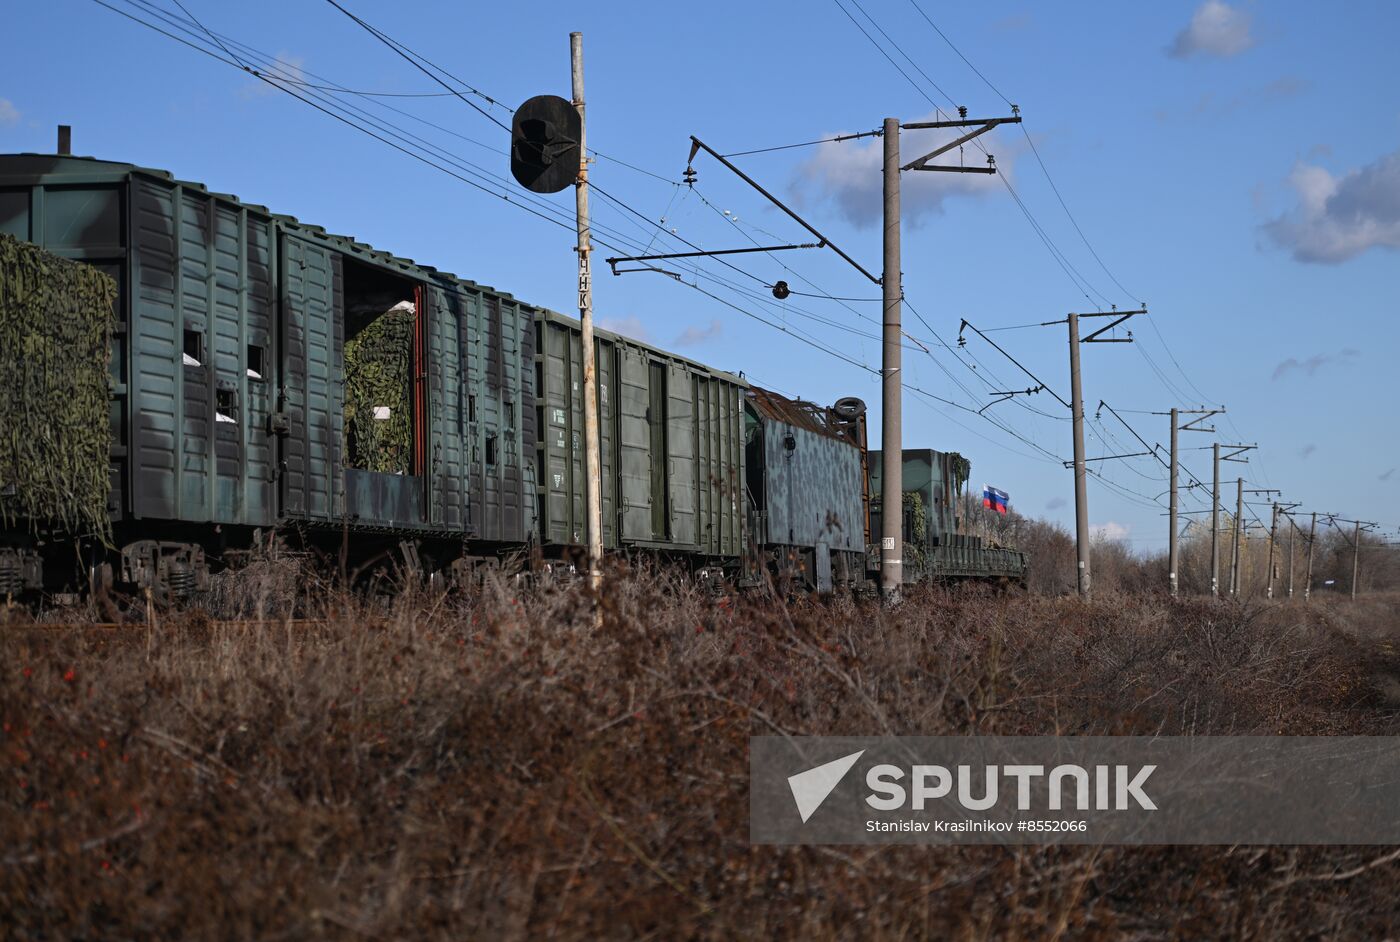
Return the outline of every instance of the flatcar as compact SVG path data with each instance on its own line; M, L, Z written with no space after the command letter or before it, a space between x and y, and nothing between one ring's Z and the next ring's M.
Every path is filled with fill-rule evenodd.
M364 564L393 557L426 571L459 576L479 566L575 559L585 538L580 332L576 321L496 290L149 168L73 155L0 154L0 233L107 273L118 285L110 335L106 533L80 533L48 519L7 519L0 529L0 593L72 591L118 583L177 597L196 593L223 562L270 530L323 553ZM735 584L757 584L771 575L819 590L869 584L879 563L870 541L872 512L878 516L878 462L865 447L864 407L855 399L825 409L757 388L742 377L601 329L596 332L604 546L613 552L654 554ZM945 577L1024 573L1024 556L991 558L984 547L956 542L951 520L939 516L918 535L943 560L957 546L975 562L936 570ZM20 494L34 482L0 480L0 496Z

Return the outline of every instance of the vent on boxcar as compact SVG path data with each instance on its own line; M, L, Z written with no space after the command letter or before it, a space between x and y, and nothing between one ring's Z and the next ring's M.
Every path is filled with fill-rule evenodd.
M217 423L238 424L238 406L237 389L221 387L216 390L216 403L215 418Z
M266 379L265 366L265 348L259 345L249 344L246 349L247 356L246 369L248 378L257 381L262 381Z
M202 366L204 361L204 337L202 331L186 329L183 332L183 362L185 366Z

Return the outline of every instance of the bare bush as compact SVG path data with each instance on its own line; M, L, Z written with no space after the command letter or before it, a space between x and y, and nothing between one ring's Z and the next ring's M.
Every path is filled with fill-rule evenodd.
M197 613L169 617L155 631L6 628L0 682L6 768L0 779L0 933L9 938L697 938L1384 937L1400 918L1395 864L1364 848L766 847L747 844L747 743L752 734L1396 734L1400 719L1379 683L1393 672L1394 607L1191 604L1122 595L1094 600L919 590L895 610L847 598L786 604L758 596L714 598L672 574L616 571L601 590L599 627L584 585L521 585L495 576L465 596L411 589L391 602L302 593L306 621L219 622Z

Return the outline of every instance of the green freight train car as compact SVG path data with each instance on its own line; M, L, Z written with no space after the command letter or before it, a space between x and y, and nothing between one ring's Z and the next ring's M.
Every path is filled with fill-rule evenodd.
M694 557L697 564L734 568L742 549L743 399L748 383L743 379L605 330L595 330L595 359L598 371L599 436L603 487L601 492L603 545L608 550L640 549ZM536 316L538 440L540 542L550 552L584 544L586 537L580 335L579 321L543 310Z
M461 556L468 540L480 554L526 545L535 533L535 310L508 295L156 171L127 164L68 156L0 156L0 231L106 273L116 280L119 295L110 354L110 518L119 579L184 592L203 579L208 557L248 542L256 529L284 528L312 542L338 543L348 530L360 557L394 549L405 538L420 540L442 558ZM404 389L368 404L372 419L408 429L400 465L389 470L346 445L346 347L395 307L410 311L409 328L396 334ZM65 536L48 530L49 521L31 521L8 535L10 557ZM106 578L106 546L92 538L83 543L92 578Z
M585 540L580 332L576 321L490 288L153 169L82 156L0 154L0 232L47 256L88 266L111 278L87 281L117 293L107 344L109 357L89 356L78 385L98 396L87 443L99 505L80 526L72 514L0 514L0 592L67 592L118 583L175 597L196 593L213 569L268 530L360 566L389 558L446 576L507 561L533 566L577 559ZM604 546L615 552L658 556L741 586L778 580L818 590L869 585L879 557L868 545L878 501L878 460L865 451L864 406L852 399L827 409L754 387L742 377L601 329L596 334ZM909 578L976 578L1024 574L1024 557L961 537L935 512L915 539L932 563ZM0 510L45 506L32 454L0 465ZM33 328L35 313L0 290L0 337ZM0 400L14 403L36 394L23 370L0 376ZM936 488L906 470L906 479L925 507L936 507ZM52 317L74 317L73 306L54 301Z

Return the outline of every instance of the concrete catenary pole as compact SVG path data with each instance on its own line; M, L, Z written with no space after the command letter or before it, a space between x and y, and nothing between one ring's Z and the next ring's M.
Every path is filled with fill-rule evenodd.
M1219 596L1219 541L1220 477L1220 445L1217 441L1213 446L1213 476L1211 522L1211 593L1214 598Z
M1353 567L1351 583L1351 597L1353 601L1356 599L1357 591L1357 582L1359 571L1359 552L1360 548L1359 537L1361 530L1361 525L1358 520L1354 525L1353 545L1354 553Z
M899 145L900 123L897 118L886 118L883 123L883 262L882 285L883 310L882 381L882 495L881 583L884 596L890 602L898 602L902 581L902 523L903 519L902 448L901 297L902 290L900 228L900 178Z
M1234 521L1230 593L1232 597L1241 594L1240 569L1244 498L1243 477L1237 479L1237 507Z
M594 339L591 270L591 235L589 215L588 160L587 155L582 40L582 32L571 32L570 39L573 104L580 117L580 162L576 186L578 278L578 302L581 326L581 353L583 374L585 477L587 549L591 585L596 589L601 577L602 541L601 478L597 378Z
M1313 512L1311 518L1310 532L1308 540L1304 593L1304 599L1309 601L1310 597L1311 582L1313 570L1314 551L1316 530L1317 514Z
M1169 487L1170 491L1169 508L1169 590L1172 597L1178 596L1178 573L1179 561L1178 526L1178 410L1174 407L1170 411L1171 430L1170 435L1170 452Z
M1076 511L1077 573L1078 594L1086 598L1091 592L1090 545L1087 499L1087 472L1085 458L1084 429L1084 407L1083 403L1080 361L1078 315L1072 312L1068 316L1068 335L1070 359L1071 400L1073 435L1073 456Z
M1288 516L1289 528L1287 596L1293 598L1294 588L1294 546L1297 527L1291 515Z
M1266 598L1272 599L1274 585L1275 551L1279 511L1278 502L1273 502L1269 543Z

